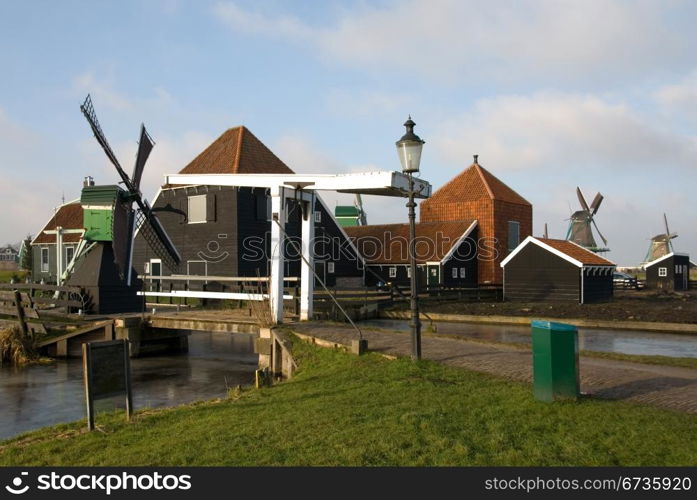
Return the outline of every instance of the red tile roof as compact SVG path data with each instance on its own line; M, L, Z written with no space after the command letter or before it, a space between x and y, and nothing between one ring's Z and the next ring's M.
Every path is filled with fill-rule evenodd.
M582 247L572 242L566 240L535 238L539 241L563 253L585 265L589 265L614 266L615 264L593 252Z
M385 224L381 225L356 226L343 228L352 240L363 257L371 264L409 264L408 248L409 234L409 224ZM440 262L472 224L473 220L416 223L416 254L418 263L433 262Z
M524 205L531 205L529 202L476 162L474 163L435 192L432 197L424 202L430 205L442 203L448 203L468 201L475 201L486 198Z
M51 243L56 243L56 236L52 234L45 234L43 230L55 230L58 225L65 229L83 229L84 225L83 214L83 210L79 200L78 201L62 205L41 231L33 240L32 244ZM63 237L63 243L75 243L79 242L81 238L81 234L65 234Z
M267 173L294 173L291 169L286 165L244 126L239 126L227 130L218 138L178 173L183 174L244 174Z

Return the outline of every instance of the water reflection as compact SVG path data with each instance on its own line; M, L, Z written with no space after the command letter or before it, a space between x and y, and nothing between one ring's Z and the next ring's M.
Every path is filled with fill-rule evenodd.
M204 333L196 332L189 336L189 354L145 357L132 360L133 396L135 408L170 406L223 396L227 387L252 384L259 357L254 352L254 334ZM81 359L59 360L47 366L31 366L24 369L4 368L0 369L0 439L10 437L25 431L49 425L83 419L85 415ZM95 401L97 412L124 406L122 397Z
M665 333L657 333L640 331L591 329L579 328L579 349L583 350L641 355L658 355L676 357L686 357L697 358L697 336ZM531 330L529 326L513 325L489 325L483 324L438 322L434 324L439 334L458 335L469 338L492 341L529 344L531 340ZM408 321L399 320L371 320L360 323L364 325L405 331L409 329ZM425 332L429 323L424 322L422 327Z

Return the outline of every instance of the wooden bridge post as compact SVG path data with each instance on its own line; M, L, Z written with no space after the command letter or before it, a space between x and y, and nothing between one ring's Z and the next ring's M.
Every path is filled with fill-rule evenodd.
M14 292L15 303L17 312L18 320L19 325L22 332L22 336L25 337L29 336L28 326L27 325L23 307L21 293L15 289Z

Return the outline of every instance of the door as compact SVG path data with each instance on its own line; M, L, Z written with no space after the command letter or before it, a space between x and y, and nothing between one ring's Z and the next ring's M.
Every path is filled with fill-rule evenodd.
M428 266L428 287L437 287L440 283L440 266L436 265Z
M158 276L162 276L162 264L160 259L150 259L150 275L153 277ZM150 291L154 291L157 292L161 291L161 280L157 279L151 279L150 282Z

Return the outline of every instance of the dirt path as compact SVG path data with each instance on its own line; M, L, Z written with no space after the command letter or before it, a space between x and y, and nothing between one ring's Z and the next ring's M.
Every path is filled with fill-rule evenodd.
M595 358L580 357L581 391L602 398L626 400L697 414L697 369L644 364ZM527 349L504 345L490 344L430 336L422 336L422 354L424 358L450 365L500 376L514 380L532 382L531 351ZM365 329L363 334L371 351L398 356L408 356L411 351L410 335L405 333L369 330ZM357 336L353 329L339 325L308 323L293 324L293 329L301 333L334 342L348 345Z

